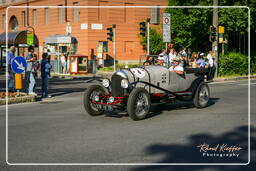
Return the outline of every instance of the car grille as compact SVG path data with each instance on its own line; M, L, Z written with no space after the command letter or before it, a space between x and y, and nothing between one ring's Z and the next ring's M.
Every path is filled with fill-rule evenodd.
M114 96L123 96L124 94L124 88L121 87L121 81L123 78L121 76L117 75L113 75L111 79L111 89L112 93L110 93Z

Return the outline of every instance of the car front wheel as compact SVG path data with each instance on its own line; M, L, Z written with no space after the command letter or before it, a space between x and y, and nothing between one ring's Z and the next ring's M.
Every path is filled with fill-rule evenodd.
M194 105L198 108L203 108L207 106L209 102L210 97L210 93L208 85L206 83L202 82L202 84L201 82L197 89L193 100Z
M84 107L88 114L92 116L96 116L102 114L103 112L96 103L95 104L96 99L105 94L105 91L101 86L97 85L94 85L90 86L85 90L83 99L84 105Z
M150 110L151 103L149 94L145 89L141 88L134 88L130 94L128 99L127 106L127 111L130 117L134 120L140 120L144 119L149 112Z

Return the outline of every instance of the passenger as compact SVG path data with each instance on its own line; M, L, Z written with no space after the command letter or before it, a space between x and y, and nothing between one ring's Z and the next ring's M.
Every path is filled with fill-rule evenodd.
M175 72L180 75L183 75L184 74L184 70L182 66L180 64L181 61L180 58L176 57L174 60L174 65L169 68L170 72Z
M164 64L164 57L159 56L157 60L157 65L163 66Z

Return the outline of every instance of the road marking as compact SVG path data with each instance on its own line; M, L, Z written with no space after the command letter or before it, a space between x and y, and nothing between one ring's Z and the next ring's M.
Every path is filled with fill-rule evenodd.
M243 85L241 86L245 85L248 86L248 84L236 84L239 85ZM250 85L256 85L256 83L250 83Z

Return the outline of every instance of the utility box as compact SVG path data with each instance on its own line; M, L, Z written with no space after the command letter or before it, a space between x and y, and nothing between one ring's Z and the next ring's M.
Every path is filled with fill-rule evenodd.
M69 61L69 65L71 75L72 74L87 74L88 72L88 56L78 54L76 55L70 55L68 59Z

